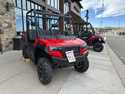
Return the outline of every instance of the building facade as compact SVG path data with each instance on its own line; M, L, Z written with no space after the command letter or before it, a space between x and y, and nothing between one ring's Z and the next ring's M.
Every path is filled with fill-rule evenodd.
M70 15L72 18L71 23L73 28L73 32L74 34L78 34L79 29L80 27L76 24L85 24L85 21L81 18L80 13L82 8L83 8L80 2L81 1L83 0L71 0L70 5L70 10L67 5L68 5L68 1L70 0L65 0L65 5L66 9L65 10L65 14L70 14Z
M82 8L83 8L80 2L82 0L70 0L72 1L71 6L71 13L73 20L74 18L73 23L81 23L85 21L81 18L80 13Z
M75 13L76 15L80 16L81 8L83 8L80 2L82 0L70 0L72 1L71 6L71 11Z
M68 14L70 13L71 17L72 15L73 22L71 23L81 23L85 21L82 19L80 14L81 10L83 7L80 2L81 1L83 0L70 0L71 1L70 5L70 9L69 10L68 2L69 0L65 0L65 5L64 3L65 8L64 6L65 12L63 13Z
M14 4L13 0L0 0L0 51L5 51L3 50L8 49L12 47L13 41L12 42L14 35L15 37L16 32L14 31L16 31L15 24L15 11Z
M0 51L3 51L8 49L12 49L13 47L13 39L16 35L17 32L25 32L26 30L26 15L27 11L31 10L32 9L49 10L55 12L59 12L57 13L61 12L59 11L61 8L63 12L63 7L60 6L64 5L59 3L63 3L63 0L0 0ZM60 25L63 25L63 23L60 23Z
M17 21L16 25L17 29L16 28L17 32L20 31L18 32L25 31L26 29L25 16L27 11L31 9L39 9L43 10L41 9L46 10L44 9L48 10L58 13L65 14L69 13L69 10L71 9L71 14L75 19L76 22L78 20L79 21L81 20L80 13L82 7L80 3L81 0L16 0L16 21ZM63 17L61 20L60 18L60 28L61 26L60 30L63 31L63 24L64 26L63 19L64 21ZM69 1L71 1L71 8L69 9ZM19 22L21 23L18 23Z
M25 32L26 30L26 15L27 11L31 10L32 9L48 10L51 11L62 14L68 14L71 9L71 15L75 18L75 22L76 20L80 21L76 18L80 18L80 11L82 7L80 3L81 0L0 0L0 51L2 47L3 51L4 50L8 48L9 48L10 44L13 45L13 39L16 35L17 32ZM60 29L60 31L63 31L64 27L64 18L62 17L60 17L59 25ZM69 7L69 3L70 1L70 5Z
M17 29L16 30L17 32L21 32L26 31L26 21L25 23L26 19L26 12L32 9L48 10L55 12L58 12L59 14L59 10L60 6L59 8L59 2L63 0L16 0L16 23L17 21L16 25Z

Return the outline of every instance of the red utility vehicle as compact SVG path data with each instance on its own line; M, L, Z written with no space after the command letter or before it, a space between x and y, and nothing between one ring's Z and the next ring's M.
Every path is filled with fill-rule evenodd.
M75 23L74 25L76 29L76 31L79 31L75 33L78 33L76 34L77 36L78 37L85 41L86 41L86 42L89 47L89 48L93 48L94 51L99 52L103 51L104 47L103 45L105 42L104 38L101 36L99 35L101 34L97 34L94 29L92 25L90 23L86 22L84 24L82 23L83 24Z
M75 70L81 73L87 71L89 67L89 62L87 57L88 55L88 51L87 47L86 42L78 38L77 38L71 34L66 35L62 32L59 31L59 19L60 17L64 17L64 19L69 19L70 21L70 17L63 16L59 14L53 13L51 12L50 14L48 11L44 11L32 9L28 13L27 11L26 19L27 29L24 35L23 36L24 43L23 50L23 54L24 58L28 58L32 60L37 66L37 70L39 79L41 83L46 84L50 83L52 79L52 73L53 69L58 68L66 67L70 66L74 66ZM45 27L45 22L48 25L46 26ZM68 30L70 30L65 28L66 32ZM64 22L65 24L67 23L65 22ZM48 30L45 29L48 28Z

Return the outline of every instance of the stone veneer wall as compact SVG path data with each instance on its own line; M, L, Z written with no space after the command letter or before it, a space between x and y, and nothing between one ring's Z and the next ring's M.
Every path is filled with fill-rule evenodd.
M13 41L13 39L16 34L16 29L15 25L16 27L15 22L15 11L14 2L13 1L15 0L0 0L0 46L2 46L3 51L10 49L12 49ZM7 7L7 2L9 6L8 5L8 10Z

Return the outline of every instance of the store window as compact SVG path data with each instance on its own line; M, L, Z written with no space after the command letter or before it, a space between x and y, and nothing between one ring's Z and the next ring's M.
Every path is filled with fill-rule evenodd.
M15 9L16 13L16 31L19 32L25 32L26 30L26 15L27 11L29 11L31 9L43 9L43 7L37 4L31 0L15 0L15 5L16 5Z
M21 27L23 27L22 24L22 19L21 21L22 17L21 14L22 16L21 9L17 8L16 9L16 30L17 32L21 32L23 28Z
M55 8L59 10L59 0L48 0L47 4L54 8Z
M18 32L22 32L26 31L26 15L27 11L29 11L31 9L40 9L41 10L46 8L44 7L43 6L38 4L34 2L36 0L15 0L15 2L16 8L15 6L16 14L16 31ZM59 0L47 0L47 4L51 6L53 10L53 8L54 8L58 10L59 10ZM42 0L44 1L46 0Z
M64 4L64 13L65 15L68 11L69 13L69 6L67 2Z

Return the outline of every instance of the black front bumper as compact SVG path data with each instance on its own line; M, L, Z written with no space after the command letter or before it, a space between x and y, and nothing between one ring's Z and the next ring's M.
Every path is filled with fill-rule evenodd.
M79 64L80 62L84 62L87 58L88 54L88 51L87 53L81 56L77 56L76 58L76 62L74 62L70 63L67 58L60 58L52 57L52 62L54 63L54 67L64 67L73 66Z

